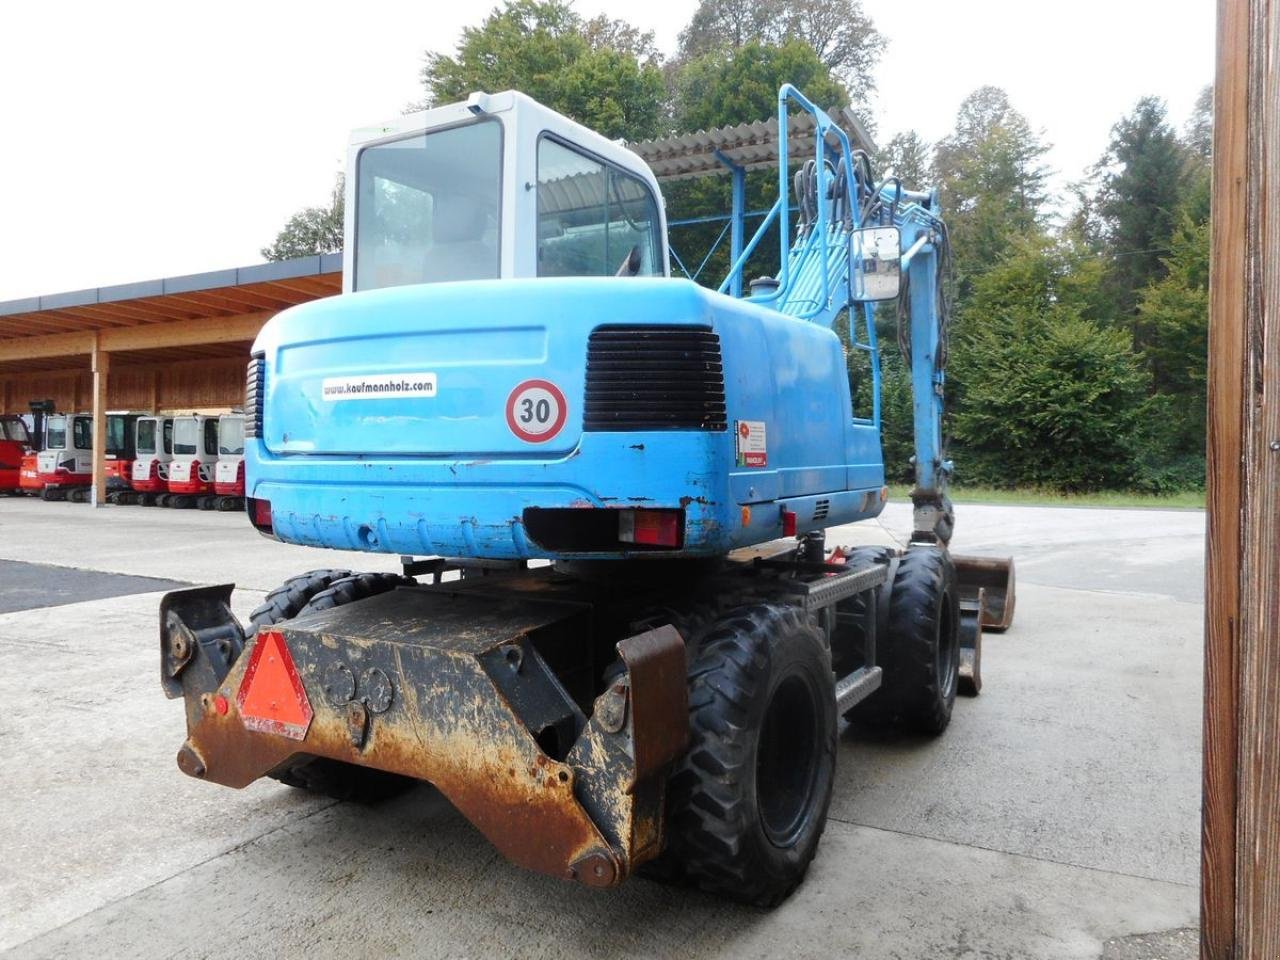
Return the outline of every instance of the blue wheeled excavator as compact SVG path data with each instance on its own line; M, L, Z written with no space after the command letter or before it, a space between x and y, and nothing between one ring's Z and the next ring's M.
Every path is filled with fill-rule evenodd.
M239 788L262 776L343 797L373 797L421 779L432 782L514 863L597 886L614 886L643 865L753 904L777 904L799 883L818 845L832 788L839 717L941 734L961 686L977 692L981 627L1006 628L1014 610L1010 561L956 560L947 550L954 523L942 438L949 240L937 196L874 177L869 157L827 113L784 85L766 159L777 167L777 199L749 243L742 243L744 169L723 136L716 150L734 171L733 264L719 291L669 276L667 225L657 177L641 156L514 92L481 95L354 134L349 165L343 295L294 307L271 319L252 348L244 413L247 516L261 534L289 543L401 555L401 575L318 570L288 580L242 626L229 611L232 585L171 592L161 604L162 681L167 695L185 699L188 735L177 762L186 774ZM886 502L874 304L897 299L915 394L914 532L909 547L826 548L824 529L877 516ZM781 251L776 275L743 283L747 266L770 235ZM855 408L847 352L866 354L871 408ZM832 327L848 316L847 345ZM744 155L760 164L760 136Z

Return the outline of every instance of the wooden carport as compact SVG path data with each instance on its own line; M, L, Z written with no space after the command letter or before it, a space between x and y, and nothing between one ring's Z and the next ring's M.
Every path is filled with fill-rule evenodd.
M84 290L0 303L0 412L26 413L31 400L53 399L59 411L78 412L91 408L94 418L94 504L102 503L105 492L104 459L106 410L115 409L167 411L239 405L243 399L245 365L252 341L269 317L288 307L341 291L341 254L333 254L151 281Z

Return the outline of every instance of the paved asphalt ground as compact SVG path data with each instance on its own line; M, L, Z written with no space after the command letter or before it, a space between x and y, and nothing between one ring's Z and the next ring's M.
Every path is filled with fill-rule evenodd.
M184 734L181 704L163 699L158 682L157 604L169 581L240 584L235 597L241 617L286 576L322 565L394 570L395 560L288 547L261 539L236 515L0 499L0 560L0 615L0 955L7 957L548 957L571 956L862 958L1113 958L1117 960L1193 957L1197 908L1203 513L961 505L955 547L959 552L1014 555L1018 565L1017 619L1012 631L985 639L982 697L959 702L951 729L937 742L843 731L831 819L804 887L775 912L754 911L638 879L607 893L528 874L505 863L441 797L425 786L383 806L364 808L313 798L267 780L237 792L188 779L173 764ZM909 509L893 503L881 523L838 530L829 542L886 542L907 532Z

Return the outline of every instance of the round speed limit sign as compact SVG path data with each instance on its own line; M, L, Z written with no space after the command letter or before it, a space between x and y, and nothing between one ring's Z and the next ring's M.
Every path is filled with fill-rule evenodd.
M550 440L560 432L567 419L567 403L563 393L554 383L539 379L531 379L518 384L510 393L506 406L506 416L509 427L516 436L529 443L542 443Z

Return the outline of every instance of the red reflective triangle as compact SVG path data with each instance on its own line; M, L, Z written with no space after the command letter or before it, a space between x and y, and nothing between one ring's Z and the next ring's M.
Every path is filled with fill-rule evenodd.
M259 732L272 733L299 740L304 738L313 716L313 712L283 636L277 630L259 633L236 698L238 710L245 727Z

